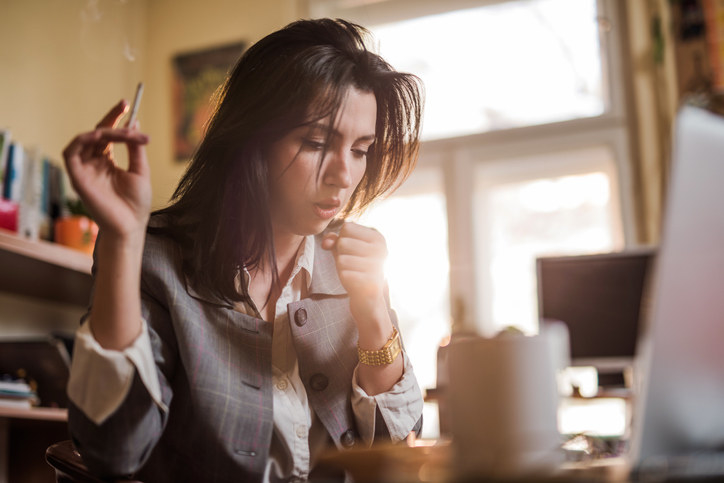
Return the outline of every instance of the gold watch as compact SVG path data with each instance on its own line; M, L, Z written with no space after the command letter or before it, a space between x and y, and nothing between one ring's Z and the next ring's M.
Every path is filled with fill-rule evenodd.
M364 364L374 366L387 365L393 363L401 351L401 344L399 334L396 328L393 325L393 333L385 344L381 350L364 350L357 346L358 350L359 361Z

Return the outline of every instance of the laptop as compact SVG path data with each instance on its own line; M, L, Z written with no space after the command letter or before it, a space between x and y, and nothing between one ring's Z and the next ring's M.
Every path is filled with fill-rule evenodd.
M724 118L698 108L687 106L682 108L677 117L672 171L661 243L654 269L651 291L652 307L637 349L636 371L641 377L637 384L637 397L634 415L630 459L634 478L678 481L691 477L724 478Z

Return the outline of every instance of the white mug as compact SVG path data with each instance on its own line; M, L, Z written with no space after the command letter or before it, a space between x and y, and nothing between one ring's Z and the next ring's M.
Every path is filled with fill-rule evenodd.
M555 472L563 461L560 436L557 427L557 413L559 397L556 379L557 373L568 365L569 354L567 329L561 323L543 327L539 335L531 336L507 333L494 338L474 337L451 343L448 353L450 418L454 456L454 472L462 477L516 478L546 475Z

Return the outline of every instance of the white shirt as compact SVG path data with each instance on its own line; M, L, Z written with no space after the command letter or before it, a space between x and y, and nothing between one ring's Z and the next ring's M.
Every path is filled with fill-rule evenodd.
M264 481L269 481L272 473L278 477L301 481L306 479L319 454L332 443L324 427L310 407L305 388L299 374L298 362L291 335L287 305L300 300L306 295L312 276L314 253L314 236L308 235L300 246L291 274L276 303L272 342L273 418L274 428L268 461L265 470ZM146 320L142 320L142 332L132 344L122 351L104 349L93 337L88 324L89 317L77 331L68 391L69 398L96 424L100 424L121 405L130 388L136 370L155 403L165 411L169 411L162 401ZM376 409L378 406L393 441L403 440L421 412L421 399L400 396L419 389L414 377L404 377L406 373L412 373L412 368L403 351L403 377L388 392L369 397L357 383L357 369L353 372L351 404L360 435L365 444L370 445L373 441ZM234 308L242 313L255 314L255 308L241 303ZM245 272L245 280L248 286L248 272Z

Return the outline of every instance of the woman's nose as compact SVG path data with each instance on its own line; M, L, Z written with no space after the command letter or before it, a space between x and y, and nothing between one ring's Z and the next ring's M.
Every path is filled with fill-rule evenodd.
M351 153L347 153L335 151L336 152L330 152L328 161L324 167L324 173L323 180L325 184L331 185L343 189L351 187L350 157Z

